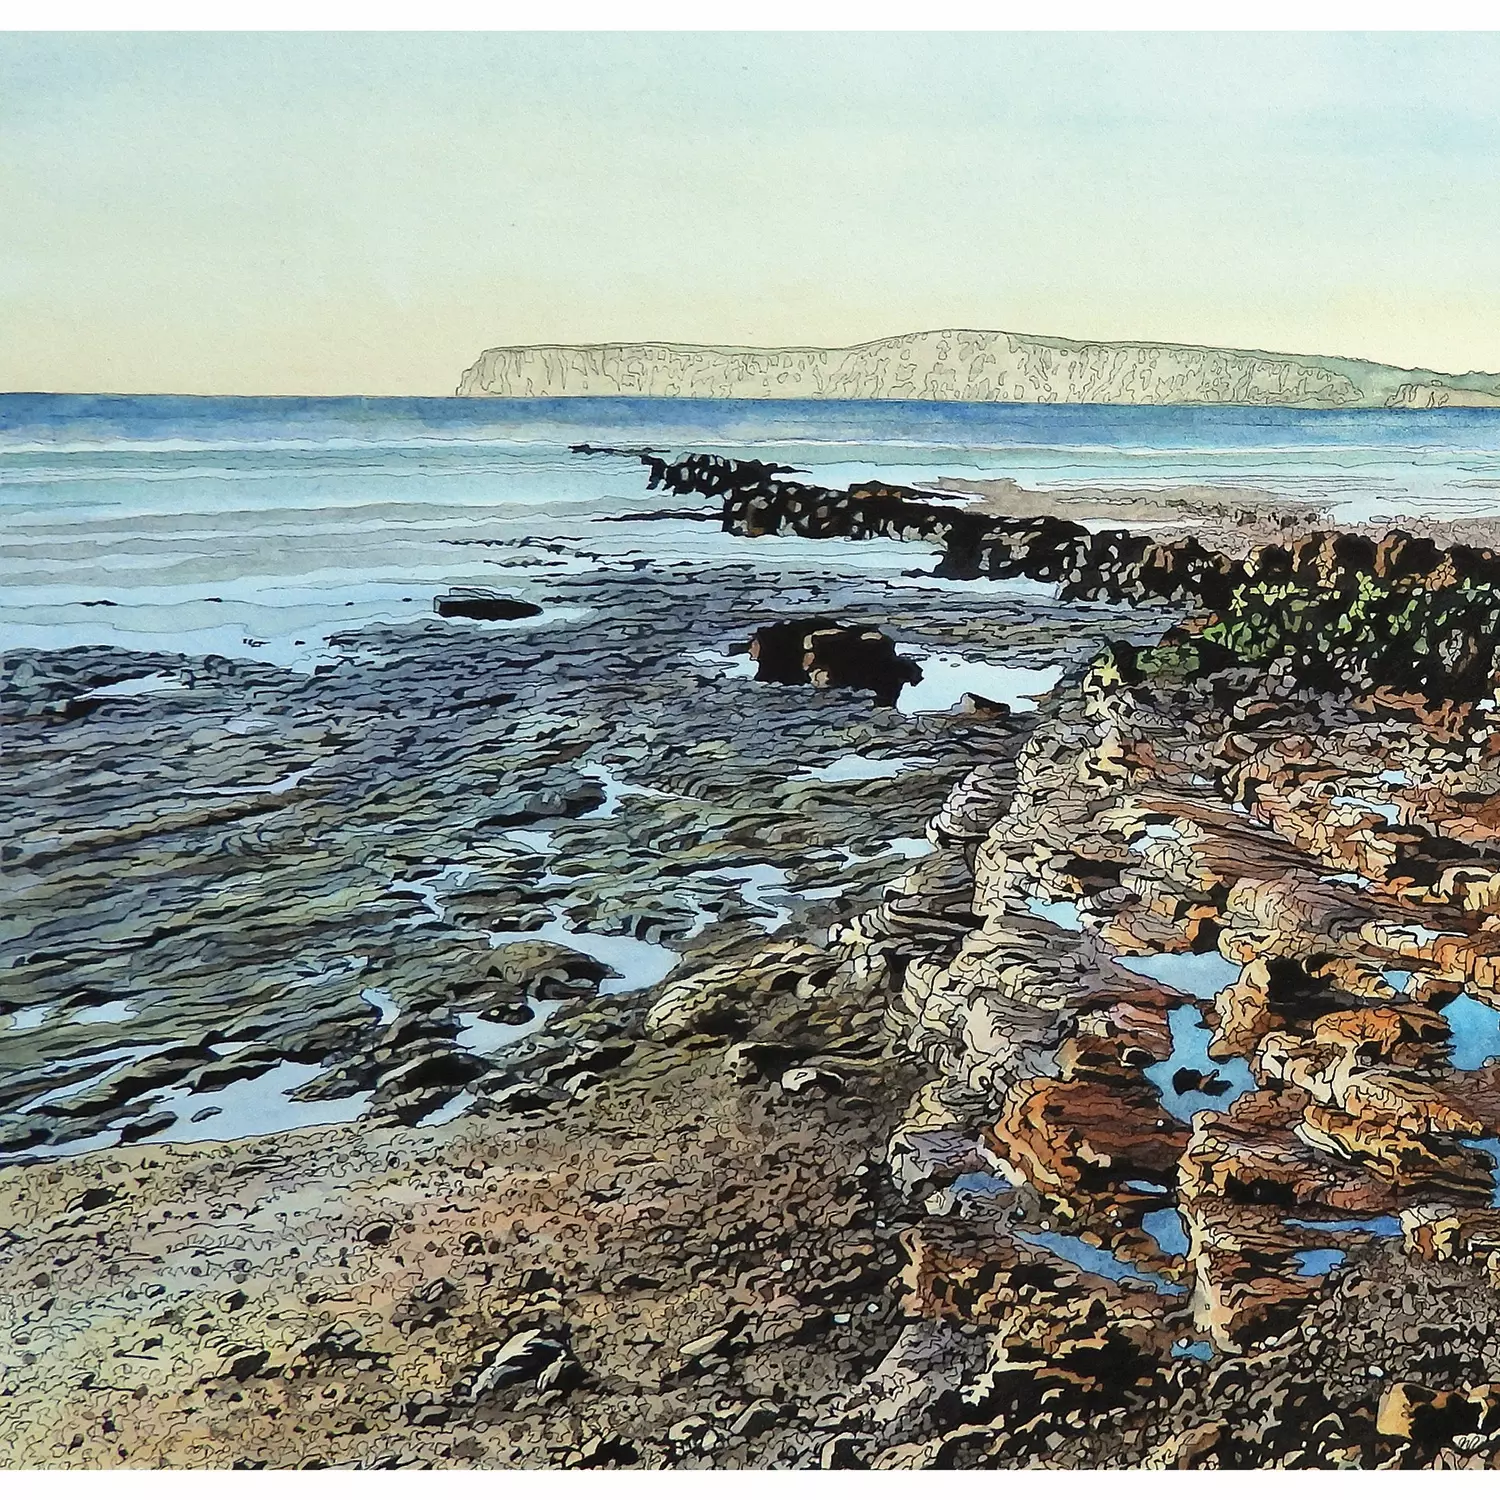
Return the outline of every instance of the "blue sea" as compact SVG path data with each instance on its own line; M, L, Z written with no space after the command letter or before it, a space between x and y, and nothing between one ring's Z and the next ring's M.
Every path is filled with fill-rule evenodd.
M537 400L228 398L0 395L0 647L94 644L256 658L307 670L329 655L329 637L359 626L424 617L442 587L485 584L546 602L548 580L562 572L745 556L744 546L707 523L669 514L702 503L648 493L644 468L631 458L576 456L573 443L774 457L829 485L874 476L902 482L1010 478L1027 485L1136 489L1188 483L1257 488L1326 505L1344 523L1423 514L1451 518L1500 515L1500 410L1321 412L1265 408L1042 406L869 402L668 401L616 398ZM900 571L913 566L913 550L889 543L816 543L787 538L756 544L759 561L815 557L827 570Z

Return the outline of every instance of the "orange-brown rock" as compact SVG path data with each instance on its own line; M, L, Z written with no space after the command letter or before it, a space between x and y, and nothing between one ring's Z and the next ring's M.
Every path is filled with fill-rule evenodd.
M1138 987L1130 999L1119 999L1105 1014L1109 1025L1131 1044L1158 1057L1167 1057L1172 1049L1168 1011L1180 1002L1180 996L1166 991L1152 991L1145 985Z
M1118 953L1132 955L1192 952L1203 919L1202 913L1192 914L1175 892L1158 892L1118 911L1100 926L1100 936L1108 947Z
M1147 1088L1122 1089L1099 1082L1034 1078L1021 1081L1009 1090L1001 1118L985 1131L985 1143L1031 1182L1077 1213L1080 1199L1105 1190L1127 1177L1173 1172L1188 1139L1187 1130L1164 1110L1157 1096Z
M1079 1281L1064 1285L1056 1296L1020 1296L997 1327L1007 1360L1015 1362L1045 1361L1089 1382L1101 1376L1110 1384L1128 1383L1133 1370L1152 1369L1167 1358L1173 1341L1191 1326L1181 1314L1162 1306L1156 1295L1113 1283L1108 1294L1092 1291Z
M1490 1159L1482 1153L1430 1138L1423 1138L1386 1121L1350 1116L1337 1109L1310 1103L1296 1133L1315 1148L1359 1162L1401 1188L1426 1188L1431 1192L1487 1201L1491 1191Z
M1394 1068L1364 1066L1355 1051L1333 1042L1308 1041L1285 1031L1273 1031L1263 1038L1254 1063L1261 1076L1296 1085L1320 1104L1333 1106L1360 1118L1387 1122L1416 1134L1433 1133L1474 1137L1484 1134L1483 1123L1454 1094ZM1358 1021L1348 1025L1357 1035ZM1391 1026L1403 1024L1399 1016Z
M1257 958L1245 965L1237 982L1220 991L1213 999L1217 1018L1215 1039L1209 1050L1212 1057L1226 1058L1245 1055L1269 1032L1289 1023L1309 1022L1340 1005L1335 992L1323 977L1309 972L1307 964L1290 958Z
M1151 1451L1141 1463L1144 1470L1193 1470L1208 1466L1208 1462L1217 1452L1226 1434L1226 1424L1217 1420L1198 1424L1166 1440Z
M1483 1067L1464 1071L1453 1071L1443 1082L1443 1090L1462 1109L1484 1125L1477 1135L1483 1137L1500 1136L1500 1060L1492 1060Z
M1428 1261L1467 1260L1487 1257L1500 1249L1500 1210L1488 1207L1423 1204L1405 1210L1401 1216L1404 1249L1408 1254Z
M1402 922L1372 917L1361 925L1358 936L1373 950L1399 962L1428 969L1444 980L1492 993L1500 989L1500 931L1482 928L1473 932L1453 930L1459 921L1456 913L1448 917L1445 929L1437 929L1418 921Z
M1393 1186L1357 1166L1319 1152L1294 1133L1294 1123L1300 1123L1300 1111L1289 1120L1273 1122L1252 1115L1199 1115L1179 1171L1179 1192L1184 1201L1215 1197L1232 1202L1327 1208L1358 1215L1387 1213L1397 1204Z
M1182 1212L1189 1236L1187 1263L1193 1279L1189 1306L1196 1326L1223 1349L1239 1350L1290 1327L1314 1287L1308 1279L1295 1274L1291 1258L1304 1242L1295 1232L1285 1229L1282 1209L1231 1204L1213 1197L1184 1202Z
M1413 1442L1421 1447L1433 1447L1448 1442L1463 1433L1493 1433L1500 1424L1500 1397L1490 1385L1475 1386L1466 1392L1451 1390L1435 1390L1410 1381L1399 1381L1388 1387L1381 1397L1376 1416L1376 1429L1381 1435Z
M1134 1070L1126 1060L1126 1044L1121 1037L1105 1032L1082 1032L1066 1039L1057 1050L1056 1058L1062 1079L1069 1081L1087 1081L1120 1084L1134 1079Z
M1358 956L1345 953L1333 953L1324 958L1317 967L1318 975L1325 979L1336 989L1354 998L1386 1004L1402 1004L1402 992L1396 990L1386 978L1380 964Z
M949 1220L930 1220L902 1234L901 1241L907 1256L901 1278L904 1290L902 1306L905 1317L982 1323L994 1321L1016 1302L1016 1291L1009 1278L1019 1261L1014 1243L1006 1236L976 1233L970 1225ZM1055 1280L1043 1277L1041 1289L1046 1294L1055 1289Z
M1123 1000L1103 1010L1081 1016L1075 1033L1064 1041L1056 1055L1062 1077L1068 1080L1083 1079L1138 1086L1140 1070L1171 1055L1173 1046L1167 1012L1175 998L1162 993L1158 1010Z
M1439 1059L1442 1047L1450 1038L1450 1028L1442 1016L1425 1007L1412 1005L1386 1005L1330 1013L1313 1022L1312 1037L1315 1043L1343 1048L1361 1063L1380 1061L1404 1068L1426 1067Z
M1053 1330L1044 1346L1090 1322L1101 1326L1119 1316L1161 1324L1161 1296L1146 1288L1118 1284L1069 1265L1044 1249L1023 1244L992 1227L961 1220L928 1219L900 1236L907 1258L901 1274L903 1312L907 1317L973 1323L1024 1331L1028 1324Z
M1446 1091L1387 1069L1361 1069L1352 1062L1338 1066L1332 1077L1332 1099L1347 1113L1366 1120L1388 1121L1412 1133L1478 1137L1484 1133L1483 1123Z

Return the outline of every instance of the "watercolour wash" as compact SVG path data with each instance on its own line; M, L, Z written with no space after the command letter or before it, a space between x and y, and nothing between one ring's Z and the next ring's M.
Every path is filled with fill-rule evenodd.
M1500 1459L1500 308L1486 274L1499 231L1500 41L1490 34L2 34L0 69L0 1463L13 1468L1486 1469Z

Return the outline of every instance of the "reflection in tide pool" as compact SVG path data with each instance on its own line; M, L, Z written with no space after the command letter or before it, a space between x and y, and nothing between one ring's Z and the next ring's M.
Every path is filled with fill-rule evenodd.
M465 1024L455 1037L456 1046L482 1056L491 1056L540 1030L562 1004L560 1000L530 1002L531 1015L526 1021L511 1023L487 1021L478 1013L463 1012L458 1018Z
M1464 992L1440 1011L1451 1030L1450 1050L1451 1064L1456 1069L1466 1071L1478 1069L1494 1058L1500 1057L1500 1013Z
M604 799L600 805L581 814L580 820L606 820L616 815L625 797L634 796L656 801L673 800L674 794L631 783L618 777L611 768L598 762L588 762L581 766L582 773L601 783Z
M907 714L941 712L956 707L967 693L1030 710L1035 707L1035 700L1054 688L1062 674L1062 666L1038 668L1010 667L957 654L925 653L906 646L902 652L912 655L922 671L920 682L902 688L898 701L899 710Z
M1116 1282L1136 1281L1166 1295L1180 1294L1185 1289L1178 1284L1121 1260L1101 1247L1090 1244L1078 1237L1054 1232L1016 1231L1015 1238L1026 1243L1049 1251L1085 1271Z
M1213 1345L1206 1341L1194 1341L1184 1338L1176 1341L1172 1346L1170 1352L1172 1358L1187 1358L1206 1363L1213 1359L1215 1351Z
M765 862L751 865L727 867L703 871L702 879L713 882L726 881L736 886L741 902L765 915L748 919L768 933L774 933L792 919L792 908L788 905L787 874L780 869ZM803 892L804 900L814 893Z
M515 829L507 829L502 836L505 840L540 855L547 856L555 853L557 848L554 836L545 830Z
M324 1072L320 1064L283 1062L252 1078L239 1079L218 1090L198 1092L182 1088L169 1089L149 1102L156 1108L173 1109L179 1116L175 1124L152 1136L156 1142L231 1140L318 1125L357 1121L372 1099L372 1092L361 1092L342 1098L302 1102L288 1096Z
M103 1003L70 1012L65 1020L67 1025L94 1024L117 1024L137 1017L138 1013L128 1002L122 1000Z
M1142 1227L1155 1241L1164 1254L1175 1257L1186 1255L1189 1248L1189 1241L1180 1212L1175 1208L1164 1208L1147 1213L1142 1219Z
M1336 795L1330 799L1333 807L1350 808L1360 812L1372 813L1381 818L1388 824L1399 825L1404 821L1405 815L1399 805L1388 801L1378 801L1354 795Z
M376 1009L379 1023L383 1026L391 1025L399 1016L400 1010L389 991L374 987L367 987L361 991L361 998Z
M1388 1238L1399 1238L1402 1234L1400 1220L1393 1216L1380 1216L1362 1219L1326 1220L1287 1219L1287 1225L1293 1228L1337 1232L1353 1232L1366 1233L1377 1239Z
M924 857L934 851L934 845L927 838L917 838L904 837L888 840L885 845L885 852L898 857L912 860Z
M1310 1279L1321 1277L1342 1263L1346 1257L1345 1251L1335 1249L1317 1249L1296 1252L1293 1258L1296 1275Z
M1159 1092L1166 1110L1184 1122L1200 1111L1222 1112L1240 1097L1258 1087L1247 1063L1241 1058L1218 1061L1210 1057L1207 1049L1213 1037L1195 1005L1176 1006L1168 1015L1173 1049L1167 1060L1143 1068L1143 1073Z
M1119 957L1116 961L1128 970L1200 999L1207 1000L1239 979L1241 967L1230 962L1216 952L1199 954L1185 953L1168 953Z
M664 978L678 962L679 954L664 945L624 935L595 934L573 929L563 920L560 908L552 907L552 920L537 929L489 933L489 946L495 948L531 941L548 941L595 959L615 972L599 986L599 995L621 994L652 986Z
M1078 903L1073 901L1046 901L1039 897L1030 897L1025 904L1030 914L1065 930L1082 931L1082 925Z
M733 653L711 650L695 650L685 654L690 661L715 668L719 676L728 679L756 680L758 673L758 664L745 652Z

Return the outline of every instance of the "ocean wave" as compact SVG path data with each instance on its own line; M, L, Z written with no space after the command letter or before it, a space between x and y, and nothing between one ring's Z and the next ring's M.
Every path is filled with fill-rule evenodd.
M232 452L283 452L287 453L419 449L465 447L516 449L553 449L565 454L568 443L558 438L530 438L477 434L449 437L434 435L394 435L378 438L341 437L268 439L118 438L87 440L0 442L0 457L37 454L60 455Z

